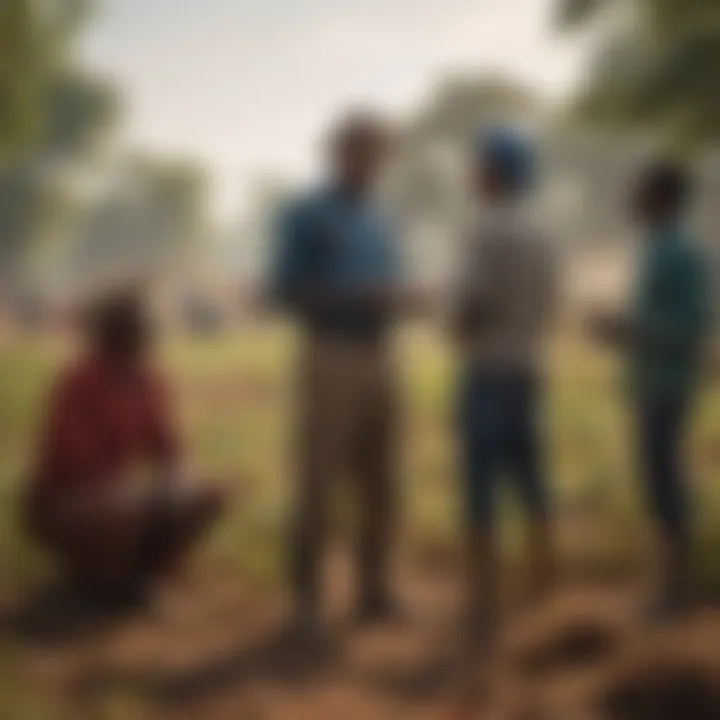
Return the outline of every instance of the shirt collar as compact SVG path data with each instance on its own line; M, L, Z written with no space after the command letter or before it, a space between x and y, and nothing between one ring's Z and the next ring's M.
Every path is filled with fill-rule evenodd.
M324 193L327 198L344 206L354 208L365 208L371 205L373 201L373 195L370 193L363 195L357 195L350 192L336 180L332 179L325 184Z
M100 352L92 350L87 359L87 364L93 376L101 382L133 382L142 379L145 374L145 368L141 362L135 366L123 368L115 363L109 358Z
M651 228L650 233L653 239L665 243L671 243L679 241L683 237L684 218L678 217L669 218L657 223Z

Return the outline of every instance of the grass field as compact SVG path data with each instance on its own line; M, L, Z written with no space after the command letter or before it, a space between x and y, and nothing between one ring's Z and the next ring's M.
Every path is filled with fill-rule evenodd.
M290 447L294 338L282 329L256 328L215 339L170 339L161 348L176 391L183 432L195 465L206 473L230 479L238 491L234 510L212 540L209 557L251 578L272 580L279 568L282 527L289 497L291 462ZM598 528L596 547L587 550L627 559L643 528L632 455L631 426L621 398L620 369L615 361L569 334L554 343L546 416L550 466L561 518L568 514L592 520ZM452 439L453 385L451 358L437 336L419 327L406 333L399 342L398 361L405 405L402 463L405 533L420 543L441 545L451 540L456 526L458 488ZM0 489L3 515L0 524L0 582L5 589L33 579L38 567L17 534L14 500L29 462L47 388L66 351L46 342L16 340L0 348ZM714 459L720 460L720 395L715 387L705 392L697 414L690 449L697 491L697 510L707 561L703 570L713 575L714 548L720 545L720 532L714 530L720 509L720 483L716 483ZM568 552L584 540L572 533L566 542ZM513 503L508 499L509 537L513 537Z
M209 474L229 478L238 492L235 505L197 561L204 573L256 588L272 586L280 579L284 521L290 500L292 373L295 340L288 331L277 328L251 328L216 339L168 339L161 350L176 389L182 427L196 466ZM646 527L633 466L631 426L622 403L619 364L568 333L554 341L546 416L550 468L556 493L560 537L565 563L610 571L631 569L646 560ZM405 403L402 461L403 514L402 543L424 558L451 561L456 555L458 482L452 441L453 375L451 358L437 336L422 327L408 330L399 341L398 359ZM16 498L32 454L32 445L52 371L63 363L67 350L44 340L6 340L0 351L0 595L6 602L38 584L48 569L18 530ZM707 587L716 588L720 572L720 490L715 467L720 458L720 394L716 388L706 388L699 406L689 449L693 467L700 545L697 564ZM24 689L15 672L16 656L0 639L0 702L13 709L0 716L12 720L55 718L37 709L42 699ZM515 506L508 497L505 535L511 553L518 538ZM130 718L141 717L128 712L106 717Z

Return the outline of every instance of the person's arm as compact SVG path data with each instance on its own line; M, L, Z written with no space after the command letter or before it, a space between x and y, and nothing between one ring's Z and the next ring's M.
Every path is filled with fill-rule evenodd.
M492 238L484 237L479 240L469 235L459 254L459 263L455 276L452 291L450 314L450 331L457 340L463 341L482 332L485 327L492 321L497 304L495 300L497 279L493 266Z
M492 305L488 296L478 293L463 296L453 309L451 316L451 331L458 340L468 339L482 332L489 324L493 316Z
M538 295L539 311L544 327L551 327L559 314L563 287L562 283L561 260L556 246L549 239L544 238L539 248L541 255L540 261L542 265L541 284Z
M628 348L636 342L639 336L638 326L634 318L628 314L615 311L601 311L592 312L585 322L588 334L598 343L623 350Z
M387 238L382 265L376 281L353 291L355 300L380 312L399 317L416 316L425 314L430 305L430 297L420 287L408 281L406 262L400 241L401 234L394 223L387 221Z
M149 458L156 478L161 485L174 486L183 484L187 481L188 470L170 392L163 380L154 374L147 379L148 388L147 393L148 400L146 421L148 430L147 443Z
M271 264L266 295L272 307L291 308L301 302L304 290L303 286L306 282L307 260L304 246L306 242L307 226L306 210L299 204L291 204L281 210L275 220L274 241L274 254Z
M60 378L50 392L48 406L40 441L39 456L40 472L51 482L61 482L65 479L74 482L88 480L96 471L96 454L88 429L88 408L90 404L87 389L79 376L71 373Z
M608 344L625 348L641 346L659 352L672 352L680 350L697 341L710 325L711 314L707 270L703 255L691 248L680 253L660 255L650 267L646 276L642 302L635 316L609 313L596 314L590 321L591 329L596 338Z

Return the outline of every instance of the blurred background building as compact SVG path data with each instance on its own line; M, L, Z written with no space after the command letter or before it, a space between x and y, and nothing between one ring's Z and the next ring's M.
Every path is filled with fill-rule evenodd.
M91 3L86 0L5 0L0 9L0 267L0 292L5 303L28 311L51 300L57 303L91 291L94 286L133 277L165 289L181 305L192 297L226 303L249 297L260 280L271 243L271 216L293 190L298 178L271 162L251 173L235 206L221 217L214 210L213 166L205 159L129 148L122 131L127 122L127 91L114 77L95 69L82 52L84 32L113 7L133 12L133 3ZM434 284L446 276L448 259L462 229L466 150L474 133L485 124L508 120L526 126L537 136L542 153L543 184L537 202L558 244L570 255L624 247L628 229L623 197L638 160L657 147L685 155L697 152L703 180L698 215L709 238L720 232L720 211L713 200L720 188L720 155L716 150L720 108L715 69L720 68L720 36L717 3L699 0L636 0L632 2L567 1L542 4L548 34L557 45L582 32L584 70L559 98L513 73L471 65L427 78L423 99L397 114L399 146L388 182L389 200L404 227L407 253L417 277ZM409 32L416 30L413 9L402 6L398 10ZM224 94L244 93L241 67L238 86L224 88ZM507 23L513 12L498 12L498 23ZM237 134L250 134L239 116ZM482 18L491 23L494 15L486 10ZM194 99L188 94L188 113Z

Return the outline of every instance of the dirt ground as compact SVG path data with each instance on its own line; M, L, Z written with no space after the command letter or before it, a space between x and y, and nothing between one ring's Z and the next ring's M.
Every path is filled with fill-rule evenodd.
M271 593L250 592L239 583L201 571L162 593L152 610L111 626L51 637L28 619L38 608L26 607L5 626L5 641L11 644L24 678L57 709L57 717L86 720L375 720L454 718L452 703L453 671L449 659L456 636L457 578L451 569L414 565L397 579L408 616L392 627L361 630L353 627L347 565L338 557L330 571L333 586L329 612L333 640L324 653L296 653L281 639L285 610L282 599ZM502 643L485 676L487 690L470 717L494 720L708 720L720 718L720 611L701 609L673 627L651 628L639 621L640 591L626 583L597 585L568 583L539 607L507 610Z

